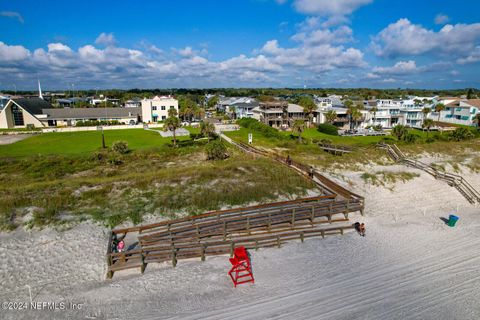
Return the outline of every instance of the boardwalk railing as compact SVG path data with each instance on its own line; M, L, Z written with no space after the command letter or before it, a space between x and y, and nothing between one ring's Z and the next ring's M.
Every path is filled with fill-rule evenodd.
M422 162L417 160L407 158L399 148L395 145L382 144L378 144L378 147L385 149L392 159L396 162L403 163L407 165L424 171L431 175L437 179L442 180L446 182L451 186L456 188L471 204L480 203L480 193L465 179L461 176L455 174L442 172L433 166Z
M203 261L207 255L232 254L235 246L244 246L248 249L257 249L263 247L280 246L284 242L294 239L299 239L303 242L304 238L337 234L342 234L353 227L349 221L349 213L359 211L363 216L364 198L346 189L321 174L311 167L274 153L258 149L246 144L236 142L222 134L221 137L249 154L268 157L295 170L318 185L325 194L320 196L233 209L208 212L204 214L142 226L113 230L110 236L107 253L107 277L111 278L116 271L139 267L143 274L147 263L170 261L174 267L178 259L199 258ZM138 247L120 253L112 251L114 235L124 235L128 233L137 233ZM323 228L323 224L329 224L330 228Z
M348 146L331 144L327 143L319 143L319 147L323 150L327 152L331 153L335 155L342 155L345 153L349 153L353 152L353 148Z
M125 269L138 268L143 272L148 262L171 261L175 267L178 259L200 257L203 261L207 255L231 253L232 247L243 245L249 248L258 248L278 245L292 238L303 239L309 237L333 234L341 234L352 227L348 219L349 213L361 210L363 208L359 202L354 200L336 200L334 196L323 196L230 210L216 211L198 216L164 222L140 227L117 229L112 231L112 235L121 235L137 231L139 245L137 249L119 253L107 251L108 278L112 277L114 272ZM320 228L326 224L331 224L331 228ZM109 242L109 248L114 247Z

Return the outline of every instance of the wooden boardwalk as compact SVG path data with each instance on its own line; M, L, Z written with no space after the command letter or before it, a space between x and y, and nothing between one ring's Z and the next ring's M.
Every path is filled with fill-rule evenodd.
M348 146L340 145L329 144L323 143L319 143L319 147L323 150L332 154L337 155L342 155L344 154L353 152L353 148Z
M320 196L226 210L212 211L205 214L136 227L111 230L106 257L108 270L107 278L113 277L114 272L126 269L137 268L143 273L148 263L170 261L175 267L179 259L197 258L204 261L206 256L232 254L235 247L242 246L251 249L270 247L279 247L285 242L297 239L303 242L307 238L341 234L354 228L349 219L349 214L355 212L364 213L364 198L344 188L312 168L279 155L254 148L246 144L234 142L237 147L254 156L265 156L291 168L317 184L324 194ZM137 241L134 249L119 253L114 251L113 236L122 237L133 233Z

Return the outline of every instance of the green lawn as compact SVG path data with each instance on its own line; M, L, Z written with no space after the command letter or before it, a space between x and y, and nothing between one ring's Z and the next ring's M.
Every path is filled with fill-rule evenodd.
M13 156L13 157L34 155L39 154L45 155L54 154L78 154L95 151L101 149L101 131L80 131L82 132L51 133L47 133L36 135L21 141L8 145L0 145L0 157ZM105 139L107 146L111 146L113 142L120 140L126 141L131 149L133 150L157 147L171 142L171 138L163 138L157 132L140 129L127 129L123 130L105 130ZM178 137L180 141L190 140L190 137Z
M362 136L348 137L328 135L320 132L315 128L311 128L302 133L302 138L308 140L314 139L318 140L327 139L336 144L351 145L360 145L364 146L377 143L382 139L382 136ZM284 144L285 142L292 141L296 141L296 135L289 132L281 132L285 137L285 139L277 139L265 137L262 133L245 128L240 128L240 130L232 132L227 132L226 135L236 140L244 142L248 142L248 133L253 133L253 144L269 147L273 147Z

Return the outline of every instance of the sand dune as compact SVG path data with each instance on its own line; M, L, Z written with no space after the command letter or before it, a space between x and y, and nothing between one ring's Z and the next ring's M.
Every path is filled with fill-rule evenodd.
M263 249L251 252L256 282L234 288L227 275L228 259L223 256L208 258L206 262L180 261L176 269L167 264L149 264L143 276L136 270L120 272L110 281L105 281L106 229L86 222L64 233L49 230L25 232L21 231L0 235L0 280L2 284L1 301L29 301L28 285L32 286L32 293L36 301L71 301L85 304L81 311L1 311L3 319L160 319L164 318L185 319L480 319L480 254L480 209L469 204L456 190L420 171L415 171L421 176L405 183L396 183L393 192L387 189L364 184L358 172L345 173L345 178L351 180L356 191L366 196L366 217L354 217L367 223L367 236L363 238L354 233L323 239L309 239L304 243L292 242L279 249ZM440 218L457 213L461 217L457 227L449 228ZM468 179L480 189L480 175L468 175ZM414 170L392 166L380 170Z

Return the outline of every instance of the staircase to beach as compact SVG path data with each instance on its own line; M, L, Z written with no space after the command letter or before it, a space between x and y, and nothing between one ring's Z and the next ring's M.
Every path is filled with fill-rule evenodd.
M480 203L480 194L466 179L459 175L455 174L442 172L433 166L417 160L407 158L403 152L394 144L392 145L381 143L377 146L386 150L388 154L395 162L404 164L426 172L431 175L436 179L444 181L449 185L457 189L463 197L472 204Z

